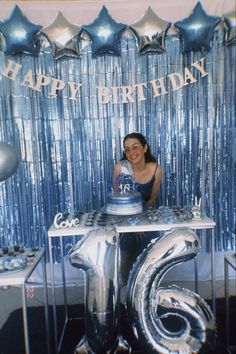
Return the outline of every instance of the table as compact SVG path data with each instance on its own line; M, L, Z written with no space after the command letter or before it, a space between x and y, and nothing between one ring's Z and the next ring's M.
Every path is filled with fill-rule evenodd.
M229 253L224 256L224 266L225 294L226 315L225 320L226 318L226 347L230 350L232 350L236 348L236 346L234 346L234 348L230 346L229 339L229 269L230 267L234 270L236 271L236 254L234 253Z
M22 302L23 324L24 333L25 351L26 354L30 354L30 346L28 326L27 309L26 284L29 278L33 272L36 267L41 263L42 265L43 275L44 297L45 319L46 330L47 340L47 345L48 353L50 354L50 342L49 323L48 308L47 285L46 275L45 256L45 250L46 249L42 248L37 251L33 253L35 254L32 264L29 265L21 270L9 272L0 273L0 287L21 287ZM27 255L27 249L26 249L23 255Z
M128 217L113 216L109 215L104 226L102 227L110 227L115 228L117 233L123 233L157 231L168 231L177 228L188 228L194 230L205 230L209 229L211 232L211 277L212 299L212 306L214 314L215 314L215 250L215 231L214 233L215 226L215 222L207 217L185 222L177 222L169 224L167 223L161 218L154 222L148 221L146 213L138 214L139 223L135 225L130 225ZM57 320L55 296L55 285L52 249L52 242L53 238L60 238L61 263L62 271L63 290L65 306L67 309L67 299L65 285L66 280L65 275L64 255L63 248L63 239L67 236L76 236L83 235L95 229L99 228L99 219L102 213L96 212L94 215L94 220L93 225L89 226L85 224L91 214L92 213L84 213L80 218L80 222L78 226L58 228L53 224L48 231L49 243L49 253L51 270L52 284L52 293L54 326L55 344L55 348L57 348L59 353L62 342L63 336L68 318L67 314L65 324L60 341L58 341ZM195 257L195 289L198 290L198 285L197 262Z

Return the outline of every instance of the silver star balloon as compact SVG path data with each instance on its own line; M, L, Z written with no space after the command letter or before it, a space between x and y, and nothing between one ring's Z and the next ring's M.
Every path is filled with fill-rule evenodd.
M76 25L71 24L63 15L60 11L59 11L55 20L47 27L41 28L41 33L45 35L50 43L51 44L54 58L56 59L60 58L64 56L73 56L75 57L80 55L79 47L78 42L78 37L81 31L81 27Z
M171 25L171 23L164 20L157 16L154 12L149 6L144 16L137 22L131 25L130 28L133 31L137 41L140 54L143 54L151 52L155 52L160 54L165 51L165 40L166 34Z
M223 16L223 18L224 26L226 30L225 38L226 40L226 44L229 45L236 44L236 12L235 10Z

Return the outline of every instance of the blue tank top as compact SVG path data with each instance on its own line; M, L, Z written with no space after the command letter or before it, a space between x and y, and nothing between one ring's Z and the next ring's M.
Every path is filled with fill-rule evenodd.
M150 181L146 183L142 184L135 181L134 180L134 185L135 189L139 191L141 193L143 201L146 202L150 199L152 190L155 180L155 176L156 170L158 165L156 165L156 168L152 177ZM133 172L131 163L127 160L122 160L121 162L120 160L121 168L121 173L127 175L131 175L132 177Z
M136 189L141 193L143 201L146 202L150 199L152 190L155 180L155 172L150 181L144 184L143 184L136 182L134 184Z

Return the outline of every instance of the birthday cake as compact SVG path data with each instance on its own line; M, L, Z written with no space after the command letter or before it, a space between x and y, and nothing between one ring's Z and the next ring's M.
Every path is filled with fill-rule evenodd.
M142 212L143 210L142 200L141 193L132 191L127 192L123 193L117 192L112 192L108 194L108 198L107 202L106 211L108 214L117 215L134 215Z

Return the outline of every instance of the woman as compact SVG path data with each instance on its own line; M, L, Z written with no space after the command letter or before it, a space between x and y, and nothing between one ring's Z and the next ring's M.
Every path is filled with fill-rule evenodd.
M160 186L162 174L161 166L157 163L155 158L151 153L150 148L145 138L142 134L136 132L126 135L123 141L123 145L124 149L123 156L119 162L115 165L113 177L113 185L115 186L122 175L130 176L131 174L134 184L134 189L140 191L143 200L147 207L152 207L155 203ZM128 233L120 235L121 263L121 281L124 285L127 281L129 272L133 263L141 252L155 235L151 232L149 233Z
M121 174L128 175L132 175L134 182L135 188L141 193L143 201L144 201L147 207L152 207L155 203L160 186L161 181L162 171L161 166L157 164L155 157L151 153L150 148L145 138L142 134L138 133L132 133L125 136L123 143L124 150L122 159L117 163L114 169L113 184L115 184Z

